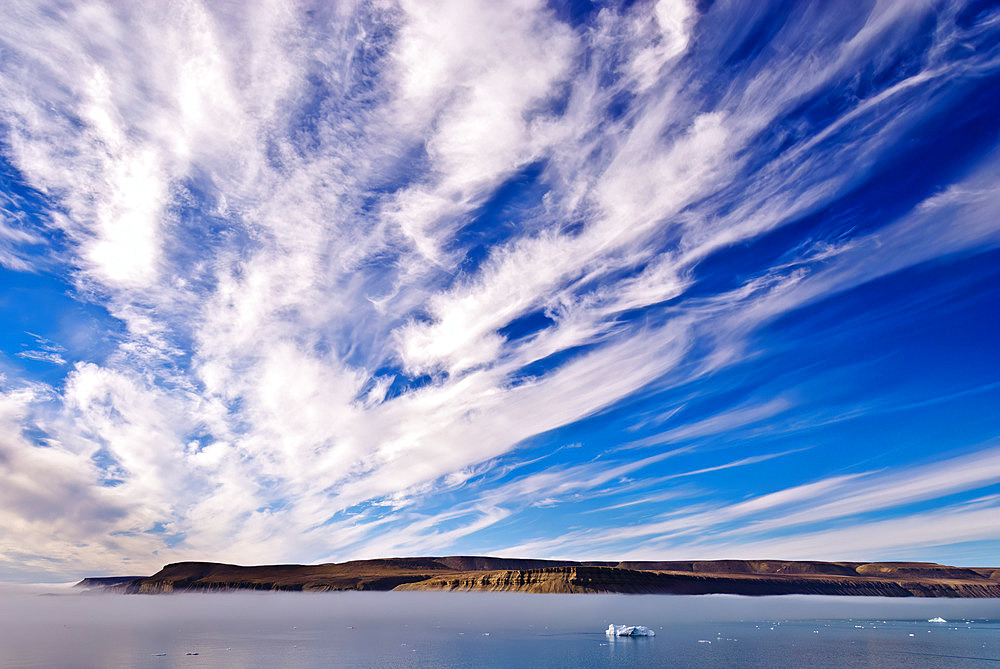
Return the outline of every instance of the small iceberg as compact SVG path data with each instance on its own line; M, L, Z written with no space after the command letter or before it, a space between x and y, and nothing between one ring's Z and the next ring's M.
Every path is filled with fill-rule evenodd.
M609 637L636 636L655 636L655 632L651 629L645 626L639 625L632 626L624 625L618 625L610 624L605 632Z
M940 617L935 617L926 621L929 623L945 623L949 622L945 619L939 616Z

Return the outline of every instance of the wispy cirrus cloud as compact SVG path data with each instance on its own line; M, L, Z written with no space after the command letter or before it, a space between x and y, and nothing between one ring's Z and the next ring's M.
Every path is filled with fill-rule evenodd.
M981 256L996 248L995 141L899 191L884 174L941 117L958 116L1000 69L992 20L957 3L882 3L836 15L821 7L743 8L670 0L596 9L571 21L546 3L411 2L302 6L267 1L241 11L192 0L170 8L105 2L23 3L0 28L2 152L21 180L43 198L30 206L9 187L0 226L0 265L57 276L76 302L103 309L110 345L100 357L38 346L13 356L64 368L58 380L7 377L8 476L38 468L37 458L66 461L48 488L87 517L88 544L50 513L25 524L33 493L18 485L1 524L38 554L60 555L86 569L133 570L187 557L249 562L307 560L462 548L584 553L641 537L644 550L699 548L654 537L745 518L749 532L800 533L824 513L819 495L841 500L837 518L861 513L855 486L881 476L865 472L819 476L784 465L825 451L813 444L752 442L734 453L736 439L782 434L765 428L797 417L812 426L793 362L775 376L751 367L780 348L766 332L805 310L930 263ZM745 484L713 495L707 483L749 468L769 468L783 486ZM667 519L635 526L626 537L599 505ZM921 488L912 499L928 500L973 489L947 454L958 483ZM735 394L723 377L741 374L776 392ZM530 517L561 536L535 541L517 524ZM606 526L561 532L584 518ZM799 522L792 501L812 504Z
M735 556L739 554L759 554L796 559L823 559L835 537L843 538L844 559L877 559L877 549L911 549L992 537L993 527L987 520L996 500L992 496L965 502L948 498L959 493L988 490L1000 483L997 448L990 447L976 452L923 465L843 475L817 480L724 506L680 509L666 518L615 529L579 533L566 543L543 541L525 546L521 550L549 550L564 545L604 546L600 550L609 554L617 550L649 559L656 555ZM948 500L915 512L906 507L931 500ZM907 509L891 520L878 519L883 511L898 508ZM922 517L930 517L929 527L917 532L916 525ZM882 543L876 539L880 527L890 530ZM948 518L957 522L951 529L944 530ZM803 528L790 535L789 528ZM816 527L836 522L835 527Z

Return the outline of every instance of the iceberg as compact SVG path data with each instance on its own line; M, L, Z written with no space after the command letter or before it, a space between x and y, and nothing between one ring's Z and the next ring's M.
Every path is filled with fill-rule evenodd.
M611 637L622 636L655 636L655 632L650 628L640 625L631 626L610 624L605 631L606 635Z
M935 617L926 621L929 623L947 623L948 621L943 618L939 616L940 617Z

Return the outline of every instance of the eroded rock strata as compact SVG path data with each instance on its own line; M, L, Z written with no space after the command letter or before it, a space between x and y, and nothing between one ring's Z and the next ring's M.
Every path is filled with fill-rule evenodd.
M148 594L193 591L264 590L308 591L364 590L420 590L550 593L712 594L768 595L803 594L909 597L1000 597L1000 569L955 567L930 563L874 563L756 560L633 562L582 562L455 556L441 557L396 558L316 565L241 566L203 562L186 562L167 565L155 575L139 578L84 579L90 588L102 586L108 592Z

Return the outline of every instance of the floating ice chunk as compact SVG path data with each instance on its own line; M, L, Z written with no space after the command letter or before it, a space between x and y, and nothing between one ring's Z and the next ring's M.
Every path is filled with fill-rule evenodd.
M631 626L610 624L605 633L609 636L655 636L655 632L650 628L640 625Z
M927 622L932 623L947 623L948 621L941 617L935 617L933 618L928 620Z

